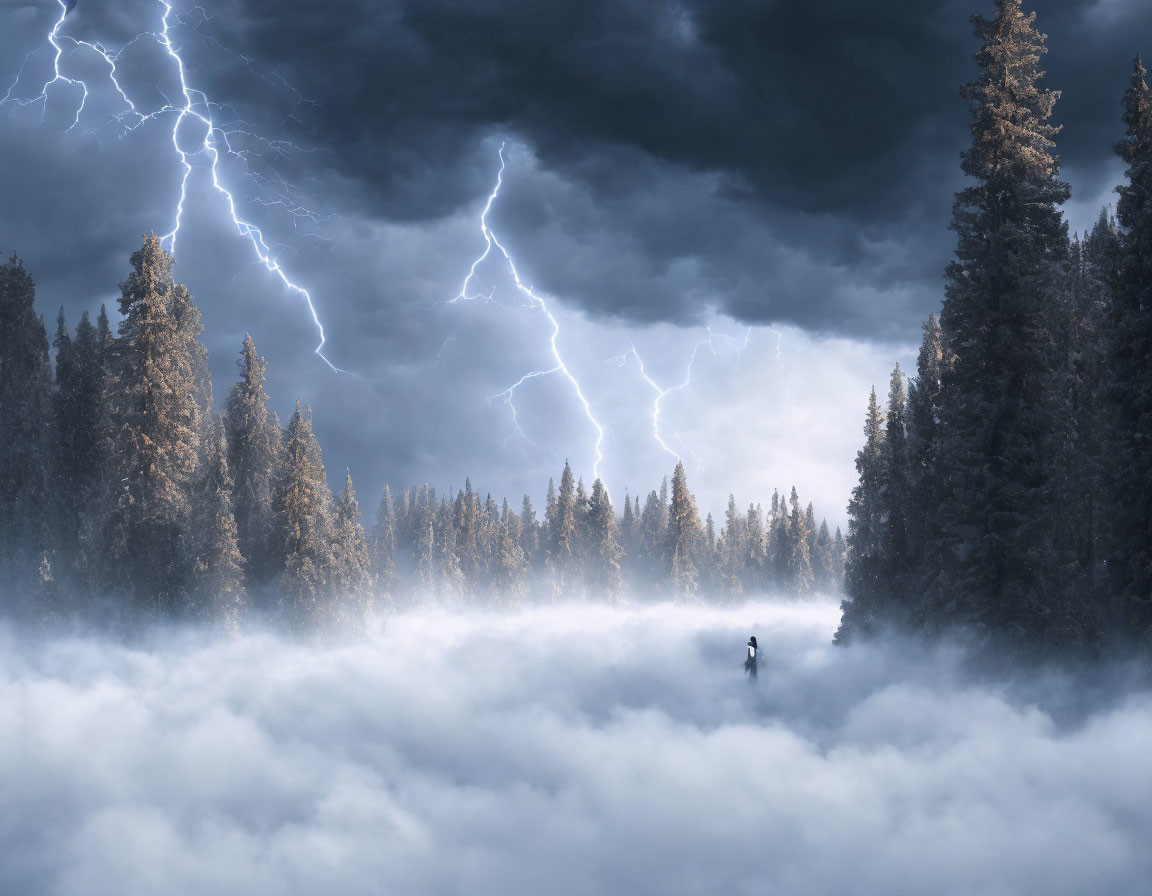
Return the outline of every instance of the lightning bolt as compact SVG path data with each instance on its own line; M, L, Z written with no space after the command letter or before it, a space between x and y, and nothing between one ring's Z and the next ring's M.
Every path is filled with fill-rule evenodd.
M44 120L51 90L59 85L80 91L66 133L81 128L91 91L87 82L68 73L66 62L72 53L82 50L96 54L108 68L107 78L124 109L112 117L128 134L149 123L164 120L171 122L171 145L182 174L170 230L161 238L174 255L195 170L207 171L212 189L223 199L237 233L249 244L255 258L290 291L302 299L320 340L313 351L332 371L348 374L325 356L326 334L310 290L293 280L278 259L261 228L241 214L235 194L225 182L220 163L227 157L243 162L246 174L265 194L244 201L283 210L293 217L294 227L303 219L318 225L324 220L303 206L296 191L270 168L273 178L252 168L253 151L233 145L240 138L254 141L274 155L287 156L289 152L309 152L287 141L265 139L236 120L221 124L215 115L225 108L190 83L186 63L172 35L176 23L220 47L220 43L177 14L171 0L155 0L162 10L158 30L141 31L114 52L99 42L84 40L62 33L73 2L56 0L59 11L44 41L52 52L51 76L32 97L17 95L27 66L39 47L27 53L0 104L19 107L42 104ZM540 311L550 326L549 348L554 365L527 373L488 400L508 405L515 433L522 443L549 450L530 439L522 427L515 401L518 390L535 379L559 374L567 381L595 434L593 474L599 478L605 433L582 386L562 356L559 345L561 326L547 300L523 281L510 252L492 230L487 220L501 189L506 166L505 145L501 143L495 185L486 200L479 220L485 248L470 265L459 292L449 303L468 301L494 302L495 287L478 287L478 271L494 255L499 255L528 307ZM125 51L142 39L154 41L173 64L178 80L178 95L154 109L140 109L122 82L118 66ZM688 388L699 351L706 346L716 355L714 339L723 339L736 346L740 340L708 330L708 338L695 344L686 366L683 382L664 389L649 374L634 344L618 360L618 370L634 356L642 379L653 392L652 429L654 439L667 454L682 460L673 443L699 461L682 434L667 422L663 404L669 394ZM777 328L776 360L787 377L788 392L795 400L792 378L781 352L783 333ZM199 5L188 12L202 23L212 20ZM737 364L748 345L751 327L737 350ZM191 124L201 133L191 138L181 132ZM438 363L444 353L444 345L433 363ZM252 60L240 57L254 71Z
M669 443L669 438L689 453L695 462L697 475L701 468L700 458L688 444L681 432L667 423L663 416L663 402L668 395L688 388L691 384L692 371L701 349L707 347L713 356L717 357L716 340L722 340L736 346L736 364L739 365L751 339L752 328L748 326L743 341L724 333L718 333L707 327L707 337L695 343L686 365L684 379L676 385L666 388L659 385L647 371L644 361L633 342L624 354L613 358L606 359L606 363L616 363L610 372L617 372L627 365L629 358L634 358L638 366L640 376L655 394L651 412L653 438L661 449L679 461L683 461L682 457ZM666 439L665 429L671 433Z
M528 301L528 307L541 311L551 327L549 346L555 364L551 368L532 371L524 375L506 389L489 398L489 403L499 400L509 407L517 435L524 441L537 447L543 447L529 438L520 425L515 400L516 391L530 380L558 374L568 381L585 415L595 432L593 478L600 478L600 465L603 460L603 443L605 431L594 415L590 402L576 377L563 359L559 347L560 324L544 298L524 283L510 253L493 232L488 223L488 216L500 192L506 165L504 154L505 144L502 143L498 152L499 166L494 187L488 196L480 217L480 228L485 241L485 249L472 263L458 293L448 304L476 300L493 301L494 289L479 290L473 285L480 267L496 250L503 259L517 289Z
M711 341L712 335L709 330L709 338L700 341L695 344L686 367L684 380L676 385L666 388L660 386L648 373L643 359L636 348L634 343L630 343L628 351L614 360L619 362L614 371L626 365L629 356L636 360L641 378L656 393L652 406L652 434L654 439L664 451L681 462L683 458L665 439L663 430L666 424L662 421L662 403L669 394L686 389L691 383L691 373L700 349L706 346L715 354L714 348ZM670 437L683 447L694 459L698 472L700 465L700 459L686 443L682 434L672 426Z
M36 50L32 50L27 54L18 70L17 75L0 102L0 106L10 103L19 106L27 106L42 102L46 105L48 89L54 84L61 83L80 88L82 92L81 99L77 105L73 121L65 133L77 127L89 95L87 86L84 81L67 77L61 70L63 48L60 43L61 39L69 41L78 47L83 43L66 37L62 38L59 32L69 9L63 0L57 0L61 13L46 38L47 43L54 49L53 64L53 77L44 83L39 94L30 98L13 97L13 93L22 77L24 69ZM123 97L124 95L115 79L115 60L100 49L96 49L109 63L112 70L112 80Z
M794 382L791 373L784 360L782 352L782 345L783 333L781 329L774 325L771 329L776 333L777 339L775 350L775 356L778 364L785 374L787 392L791 400L795 403L796 399L794 388Z
M143 31L114 53L100 43L81 40L60 33L72 4L56 0L60 12L45 40L53 49L53 77L46 81L37 95L25 99L14 95L29 60L37 50L29 51L0 104L27 106L42 102L46 113L49 91L54 85L63 84L80 88L81 94L72 122L65 132L78 128L90 94L86 81L68 76L63 69L64 44L69 44L73 51L84 48L99 55L109 68L109 80L126 108L115 118L125 125L125 134L149 122L167 118L172 122L171 139L174 152L183 170L172 228L162 239L174 256L195 161L209 171L212 187L224 200L237 233L248 241L257 260L290 291L303 299L320 340L313 352L335 372L347 373L336 366L324 355L325 331L310 292L291 278L278 260L260 227L240 215L234 194L222 181L219 164L223 155L241 159L247 167L249 153L233 149L229 138L243 134L257 139L276 152L283 153L292 145L284 141L267 141L241 129L226 130L214 122L212 111L215 107L204 92L190 85L184 60L172 39L173 4L167 0L156 0L163 10L158 31ZM117 65L123 52L137 41L150 38L155 41L173 62L178 75L180 99L175 102L167 97L160 108L144 112L140 111L120 82ZM203 129L203 137L187 148L181 143L180 128L189 120ZM292 214L315 218L289 196L260 204L282 206Z

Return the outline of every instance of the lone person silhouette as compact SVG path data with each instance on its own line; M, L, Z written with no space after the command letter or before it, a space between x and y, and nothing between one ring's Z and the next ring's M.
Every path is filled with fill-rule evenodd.
M744 665L744 669L750 681L755 680L757 676L757 657L758 651L757 640L755 636L751 636L747 644L747 653Z

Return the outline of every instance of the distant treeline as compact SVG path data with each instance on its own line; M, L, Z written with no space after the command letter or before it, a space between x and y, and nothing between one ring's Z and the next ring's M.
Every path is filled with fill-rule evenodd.
M975 181L956 195L952 227L958 236L955 258L948 266L942 315L926 322L915 375L906 392L899 367L893 372L885 416L873 390L866 417L865 444L856 461L860 477L850 504L847 594L839 640L846 641L894 626L922 633L968 629L1008 638L1044 653L1100 651L1135 642L1148 649L1152 632L1152 98L1139 57L1122 104L1126 135L1115 148L1128 167L1113 217L1105 210L1086 238L1070 237L1060 209L1070 190L1059 178L1050 116L1059 94L1042 86L1044 42L1018 0L998 0L995 18L975 17L980 75L962 93L972 104L972 143L963 156L963 172Z
M565 463L558 488L549 480L544 518L539 520L530 498L525 495L519 512L486 496L482 502L468 481L462 491L439 497L428 485L400 493L395 504L387 487L380 506L374 540L379 581L397 594L450 594L516 605L528 594L614 599L626 593L692 599L702 594L712 598L771 590L799 595L840 591L846 546L839 529L832 535L825 520L817 525L812 503L802 508L794 487L788 500L774 492L767 514L756 504L742 511L730 497L724 527L718 534L710 513L702 525L682 464L645 501L624 495L622 515L618 515L601 480L595 480L590 494Z
M840 588L845 546L792 491L789 503L774 494L766 519L759 505L741 513L731 501L723 532L717 533L710 516L701 524L682 466L643 505L624 496L624 513L618 516L602 482L593 483L590 495L565 464L558 491L551 486L543 521L525 496L519 512L479 496L471 487L438 498L428 485L400 495L395 505L386 488L372 533L365 533L350 474L338 496L331 495L309 410L297 406L285 428L268 406L264 362L247 336L222 416L216 416L199 312L186 288L172 279L172 258L152 234L131 257L131 273L121 285L119 333L113 337L104 308L94 325L86 313L71 333L61 311L51 353L44 321L34 311L35 285L17 257L0 266L0 553L8 611L27 605L46 617L93 596L119 597L123 608L216 620L229 629L238 625L252 597L282 609L289 624L302 628L355 623L375 602L435 594L514 606L527 597L584 596L613 599L629 591L691 597L775 588L799 593Z

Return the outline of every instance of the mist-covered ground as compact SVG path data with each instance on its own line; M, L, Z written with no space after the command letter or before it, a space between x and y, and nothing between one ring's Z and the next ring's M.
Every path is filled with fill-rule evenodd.
M1152 876L1152 698L1117 669L1084 683L1070 675L980 676L957 652L831 647L839 610L832 601L809 604L766 602L730 609L555 607L504 615L414 611L385 619L367 638L344 644L307 644L258 633L227 642L189 631L156 631L130 640L84 634L40 639L12 626L0 626L0 892L15 894L503 894L1144 893ZM742 677L743 643L756 632L765 655L754 687Z

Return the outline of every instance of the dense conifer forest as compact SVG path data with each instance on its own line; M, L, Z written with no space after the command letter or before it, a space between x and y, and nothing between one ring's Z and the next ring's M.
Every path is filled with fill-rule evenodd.
M893 627L931 635L960 629L996 635L1050 654L1068 650L1094 653L1134 643L1147 649L1152 631L1152 216L1152 101L1143 64L1138 56L1123 101L1123 135L1114 148L1128 168L1114 212L1105 208L1089 234L1070 236L1061 211L1070 189L1060 178L1052 113L1060 94L1044 85L1040 64L1046 41L1018 0L998 0L995 18L975 17L980 75L961 92L972 105L972 140L961 165L971 184L956 195L952 226L958 237L955 258L947 267L943 312L925 322L915 375L907 384L900 368L894 369L885 406L873 390L865 418L865 443L856 460L859 479L849 509L847 595L838 641L850 641Z
M468 480L461 490L438 494L429 484L382 496L366 532L350 472L336 496L330 491L310 409L297 405L285 426L269 408L263 359L247 336L220 416L216 416L199 312L187 289L172 278L172 258L152 234L131 257L130 273L122 285L116 336L103 309L94 325L86 313L71 331L61 311L50 347L44 320L36 314L34 281L15 255L0 268L0 387L0 533L7 611L28 611L45 619L83 611L98 596L127 611L209 620L234 630L252 608L283 614L286 624L302 629L354 626L371 610L432 598L503 607L566 598L616 601L627 596L714 599L773 589L800 595L840 589L846 545L796 494L773 494L767 513L756 503L743 509L732 497L723 523L700 519L682 464L643 500L624 494L618 511L600 479L589 490L566 463L539 516L528 495L514 506L479 493Z
M767 507L730 500L723 520L701 519L682 464L648 495L611 496L601 480L587 485L565 463L539 512L530 498L498 501L471 484L439 494L430 484L383 494L365 527L350 473L333 496L307 408L298 405L283 426L264 391L264 360L247 337L220 415L216 414L198 310L157 236L145 236L122 285L115 333L105 311L70 328L61 311L53 340L34 309L35 283L14 254L0 272L0 552L9 609L30 609L48 620L93 598L113 598L126 609L213 620L234 629L252 608L274 609L299 628L352 624L370 609L432 597L503 606L573 597L610 601L640 595L712 600L769 590L800 595L845 588L841 644L896 628L930 636L960 630L991 633L1046 651L1099 651L1152 641L1152 93L1139 56L1123 99L1115 151L1127 167L1114 210L1106 207L1089 233L1071 235L1061 209L1071 192L1061 177L1052 115L1060 94L1044 84L1045 37L1017 0L997 0L994 18L974 17L979 75L960 92L971 105L971 143L961 158L969 184L956 195L951 226L958 238L954 258L946 267L943 311L926 320L914 376L894 368L885 398L871 391L845 540L792 491L774 493Z

